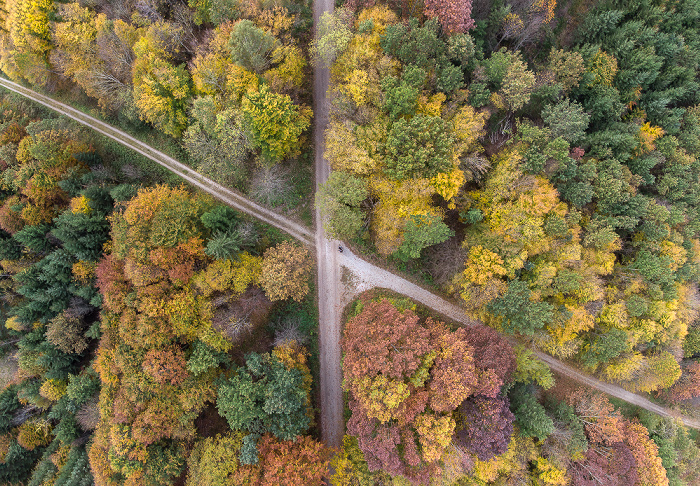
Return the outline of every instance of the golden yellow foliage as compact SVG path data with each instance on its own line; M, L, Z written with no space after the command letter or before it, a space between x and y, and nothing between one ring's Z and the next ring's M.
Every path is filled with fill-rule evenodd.
M339 88L341 92L352 99L356 105L360 106L365 104L369 101L368 97L370 90L369 74L366 71L358 69L353 69L346 78L346 82Z
M47 399L52 401L56 401L62 397L66 392L67 386L67 382L63 381L64 380L47 379L42 384L39 390L39 394L43 397Z
M383 255L393 254L401 245L403 241L403 232L406 221L414 215L436 215L441 216L440 210L432 206L431 197L433 193L433 189L428 179L415 179L404 181L397 181L379 176L371 176L369 182L370 190L380 201L375 208L371 228L376 237L377 250Z
M343 123L335 121L332 121L326 131L326 147L324 155L327 159L334 170L354 173L360 175L368 175L374 172L377 168L378 164L376 160L370 156L367 150L359 146L357 137L354 131L354 127L348 122Z
M387 378L381 374L373 378L368 375L354 381L351 385L353 396L358 400L368 417L375 418L384 423L396 417L395 414L398 410L400 405L409 397L410 393L408 385L401 380Z
M395 13L385 5L378 5L371 8L362 10L357 20L358 25L368 20L372 20L373 29L373 33L380 36L384 34L387 26L395 24L398 20Z
M482 461L475 457L472 475L475 479L488 483L495 481L501 475L506 475L513 471L520 469L527 469L529 461L534 461L539 455L532 437L523 437L519 433L515 433L512 437L507 452L488 461Z
M10 316L5 322L5 327L8 329L15 330L13 331L21 332L27 330L27 326L26 326L20 322L17 316Z
M75 279L83 285L87 285L91 282L95 275L96 262L83 261L79 261L74 263L72 267L72 274Z
M442 107L446 99L446 95L443 93L436 93L429 98L425 95L421 95L418 101L418 105L416 110L417 114L422 114L428 116L441 117L442 111Z
M654 142L659 138L663 136L665 132L660 126L653 126L648 122L647 122L641 125L638 133L639 145L635 150L635 154L639 155L653 151L656 148Z
M624 302L615 302L604 306L596 320L597 323L608 328L625 329L628 325L628 315L626 306Z
M612 273L616 259L615 254L610 251L600 251L590 248L584 248L582 251L582 261L598 275L608 275Z
M417 416L414 423L419 437L419 441L421 446L423 459L427 462L431 462L438 461L442 456L446 448L451 442L456 424L453 418L449 415L437 417L434 415L424 413Z
M191 71L194 85L198 93L209 95L225 94L227 87L227 80L229 71L234 69L234 65L227 56L217 53L210 52L198 56L194 58Z
M91 208L89 203L89 199L83 195L76 197L72 198L70 202L70 207L71 211L75 214L84 214L88 215L92 212L92 208Z
M453 209L456 207L452 199L458 195L460 189L466 181L464 172L456 165L450 173L440 173L430 180L431 185L439 195L449 203L448 208Z
M599 49L593 57L588 61L587 71L593 74L593 79L590 81L589 86L599 85L607 86L611 86L614 78L618 70L617 61L615 57Z
M478 148L475 142L485 134L485 124L488 117L486 112L476 111L471 105L466 105L457 112L452 120L452 130L456 140L455 153L460 157Z
M538 481L538 484L542 486L567 486L569 483L569 479L567 476L565 467L560 468L555 466L552 462L542 457L538 457L535 466L534 474Z
M617 382L623 382L631 379L633 375L639 371L644 366L644 357L639 353L634 353L611 361L602 369L602 373L606 380Z
M272 88L276 92L290 91L301 87L304 81L304 70L307 65L307 62L300 48L292 45L285 45L275 49L272 53L272 62L277 66L265 72L262 76Z
M215 292L230 292L236 295L243 293L250 285L256 285L262 272L262 258L254 256L247 252L243 252L238 255L236 259L216 260L205 269L194 276L193 281L194 286L206 297L210 296Z
M663 240L660 245L660 250L661 255L669 256L672 260L670 267L671 270L675 272L677 270L687 261L687 251L682 246L678 245L673 242L668 240Z
M489 279L495 276L505 276L506 270L503 266L503 259L497 254L481 246L475 246L469 249L469 254L465 269L463 273L466 280L477 285L485 285Z

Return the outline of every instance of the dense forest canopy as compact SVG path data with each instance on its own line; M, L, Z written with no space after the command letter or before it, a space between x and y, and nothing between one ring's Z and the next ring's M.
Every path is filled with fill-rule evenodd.
M696 0L385 0L344 0L312 26L311 0L0 0L0 68L4 75L101 114L114 123L163 144L198 171L269 206L292 208L310 195L311 66L331 68L325 155L334 171L315 196L329 235L413 273L461 301L468 313L486 325L466 330L444 321L406 299L382 293L363 295L347 309L342 341L347 434L340 450L332 451L319 442L316 394L319 358L309 250L203 196L166 181L163 174L75 125L7 95L0 100L0 307L5 325L0 331L0 482L9 484L188 485L322 485L331 464L333 485L694 485L700 465L697 436L675 422L616 403L555 376L526 346L536 347L602 378L696 416L700 385L700 2ZM527 345L510 346L504 333Z
M155 184L132 163L133 155L109 153L94 135L66 120L49 117L28 105L5 96L2 102L2 205L0 209L0 263L3 269L3 342L0 441L0 481L4 484L171 484L179 477L191 484L202 484L201 477L238 484L245 478L265 484L284 484L300 474L320 478L329 457L325 447L308 434L315 422L311 399L312 381L307 343L316 321L305 300L312 263L307 249L278 237L210 199L179 187ZM232 459L222 472L212 461L224 446ZM305 458L303 464L290 464L280 459L291 452Z
M468 2L425 3L425 10L415 9L417 2L357 2L323 16L312 50L318 62L330 65L332 110L325 152L335 172L317 195L317 204L330 215L326 230L335 237L351 240L400 262L418 259L428 275L466 304L468 312L503 332L521 335L556 357L576 359L582 366L637 392L666 389L692 368L696 349L697 286L700 257L698 206L699 93L700 45L697 2L604 2L560 11L576 26L553 21L554 4L492 4L490 14L456 25L454 20L474 9Z
M367 252L376 252L401 268L411 269L463 302L468 313L503 333L512 334L549 353L633 391L646 392L693 413L693 398L698 396L700 233L697 191L700 173L700 30L700 5L697 1L589 2L435 2L350 0L322 18L311 50L316 62L331 67L330 116L325 153L334 171L316 196L317 205L327 213L326 232ZM344 370L351 411L339 484L355 484L356 478L398 474L417 484L443 474L442 484L694 484L696 479L670 465L663 443L646 417L639 423L626 416L599 437L585 417L588 409L565 394L546 379L532 377L500 388L501 395L468 397L449 410L417 398L431 386L413 381L421 363L432 373L440 369L427 342L406 344L396 339L417 339L427 331L419 327L402 338L399 333L410 322L389 308L365 317L364 335L386 324L397 330L361 347L363 354L407 345L418 354L407 371L367 368L355 372L355 354L345 348ZM435 427L431 437L443 440L439 461L431 462L433 448L420 437L427 413ZM517 466L501 448L495 460L475 445L510 444L522 462ZM355 340L353 328L369 310L366 306L346 324L344 340ZM552 451L552 437L577 437L568 450ZM614 413L601 397L588 397L582 403L595 403L601 415ZM466 422L485 429L458 429L464 413L483 414ZM506 412L515 416L513 437L504 428ZM461 467L448 459L459 444ZM505 434L505 441L491 440L484 430ZM650 454L642 467L636 447ZM375 360L380 363L395 361L390 352ZM608 448L605 462L597 456L600 446ZM491 459L488 474L480 467L484 458ZM468 386L470 373L462 370L462 386ZM533 436L534 450L522 440ZM650 436L659 451L648 448Z

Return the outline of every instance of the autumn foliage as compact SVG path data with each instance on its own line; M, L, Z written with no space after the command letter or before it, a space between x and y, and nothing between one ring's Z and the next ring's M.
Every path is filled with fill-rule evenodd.
M263 256L262 271L260 275L260 283L270 300L282 300L290 298L297 301L301 301L309 291L308 281L312 266L312 261L308 250L293 243L286 241L266 250Z
M442 458L453 439L458 422L463 434L472 434L475 445L489 429L497 428L501 433L490 432L493 450L503 452L509 441L513 418L507 407L482 418L480 424L470 423L469 413L454 414L460 405L468 411L470 397L479 391L497 398L502 377L485 363L475 366L475 348L471 345L464 329L450 330L442 323L429 318L423 321L406 303L394 303L387 299L372 300L365 298L357 304L358 313L346 323L343 338L345 388L351 392L350 408L352 415L348 423L348 432L356 437L370 471L382 470L393 475L401 475L420 483L439 472L438 461ZM497 371L508 371L513 361L511 348L503 346L500 350L506 358ZM479 341L478 330L474 342Z

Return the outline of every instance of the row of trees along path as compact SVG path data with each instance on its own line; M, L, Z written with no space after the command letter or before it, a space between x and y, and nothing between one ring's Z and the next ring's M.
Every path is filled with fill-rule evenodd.
M320 213L316 213L317 232L256 204L240 194L224 187L192 170L183 164L114 127L73 108L1 77L0 85L93 129L165 167L191 184L234 208L257 218L286 232L308 246L316 248L318 260L318 279L320 326L321 374L321 424L324 442L333 447L341 443L344 428L342 410L340 335L341 307L360 292L377 287L386 288L409 297L449 318L468 326L482 324L467 317L461 308L411 282L361 259L346 249L341 255L336 250L338 242L327 240L323 232ZM660 415L681 420L686 426L700 430L700 421L681 415L617 386L602 382L569 366L550 356L535 350L535 354L557 372L586 385ZM328 165L323 159L323 128L327 119L327 104L325 95L328 82L328 73L316 67L314 88L316 115L315 133L317 185L328 178ZM341 295L341 266L352 272L352 286ZM333 4L328 0L319 0L316 4ZM320 16L322 12L314 12Z

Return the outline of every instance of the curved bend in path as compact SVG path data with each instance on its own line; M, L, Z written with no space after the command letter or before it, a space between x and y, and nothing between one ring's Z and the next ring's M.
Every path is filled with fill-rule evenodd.
M0 77L0 85L11 91L15 92L95 130L100 133L137 152L173 172L188 182L233 207L258 219L282 230L309 246L314 246L316 242L312 231L308 228L259 205L249 200L238 193L227 188L200 174L169 156L155 149L124 132L110 125L58 101Z
M357 257L346 247L341 255L337 250L339 242L327 240L323 231L320 214L316 213L316 232L259 205L203 176L172 158L158 151L120 130L57 101L0 77L0 86L22 95L89 127L167 168L191 184L236 208L286 232L306 244L317 249L321 364L321 428L324 442L331 446L339 446L344 432L343 409L341 383L340 323L342 308L361 292L375 287L388 289L405 295L449 318L468 326L481 323L466 316L463 309L402 278ZM688 427L700 429L700 421L677 414L642 397L614 385L602 382L569 366L542 352L533 351L554 370L581 383L665 417L680 419ZM316 185L327 180L329 168L322 156L324 144L323 135L328 116L326 93L328 82L328 70L315 69L314 92L316 159ZM332 0L316 0L315 5L315 19L323 12L332 9ZM351 273L350 285L341 297L339 289L344 289L340 277L341 265Z

